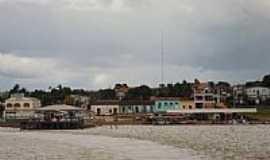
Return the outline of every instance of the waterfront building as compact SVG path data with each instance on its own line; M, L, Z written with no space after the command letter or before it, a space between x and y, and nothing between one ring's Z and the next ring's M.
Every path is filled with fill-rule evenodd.
M90 105L89 110L93 112L97 116L110 116L116 114L120 113L119 112L119 101L117 100L101 100L93 102Z
M74 104L72 105L74 105L81 108L85 109L89 108L90 104L90 97L88 96L74 95L70 95L71 102ZM65 103L68 104L70 103Z
M126 84L116 84L114 88L115 94L116 92L116 97L120 100L122 100L126 95L129 90L129 86Z
M35 110L41 107L41 102L37 98L29 97L25 97L24 94L13 94L15 95L11 95L11 97L5 101L5 105L4 116L6 120L13 119L28 119L32 116L34 115Z
M180 110L181 104L181 102L179 98L169 97L151 97L151 101L152 100L154 101L153 110L151 110L155 113L162 112L167 112L169 110Z
M153 112L153 109L154 101L146 100L128 100L130 101L125 100L120 102L120 107L119 105L120 109L119 110L121 114L125 114L142 113L149 113Z
M226 107L222 101L221 102L221 98L222 100L220 92L212 85L209 83L198 83L200 84L196 84L193 86L194 96L194 102L196 109L209 108L215 108L219 107L222 108Z
M21 128L26 129L65 129L82 128L90 124L91 120L91 114L87 112L81 108L69 105L59 104L61 105L52 105L46 106L42 108L36 109L35 113L33 117L31 120L21 124Z
M257 104L259 104L263 102L264 101L265 101L270 98L270 89L266 87L260 86L255 86L253 87L249 87L245 89L245 92L249 101L253 101Z
M186 110L195 109L195 107L196 109L195 104L193 100L181 100L181 105L180 109L182 109Z
M243 85L236 85L232 87L233 89L233 98L235 105L244 105L246 103L245 98L245 94L246 96L245 91L245 86Z

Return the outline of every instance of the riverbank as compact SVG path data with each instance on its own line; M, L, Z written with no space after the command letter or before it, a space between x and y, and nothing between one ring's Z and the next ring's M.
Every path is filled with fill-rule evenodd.
M242 114L250 118L251 119L252 119L262 122L267 121L265 122L270 122L270 109L266 108L258 108L257 111L257 113L254 113Z

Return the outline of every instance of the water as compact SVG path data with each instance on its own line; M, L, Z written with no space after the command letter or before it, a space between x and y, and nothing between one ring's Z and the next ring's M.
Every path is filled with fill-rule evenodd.
M0 159L7 160L77 160L137 160L165 160L174 160L179 159L194 160L199 159L189 154L188 151L167 145L162 145L154 142L125 138L114 138L106 136L76 134L71 132L67 132L63 133L59 131L45 131L21 132L17 130L8 130L0 129Z
M120 126L116 128L112 128L108 126L82 130L54 131L27 131L21 132L15 129L0 129L0 160L4 159L13 160L54 160L59 159L72 160L76 159L81 160L132 160L220 160L270 160L270 126L264 125L249 125L245 126L239 125L235 126Z

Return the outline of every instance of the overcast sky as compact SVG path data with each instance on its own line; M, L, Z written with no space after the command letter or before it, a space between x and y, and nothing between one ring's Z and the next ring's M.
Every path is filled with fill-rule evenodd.
M16 82L27 88L47 88L61 83L76 88L94 89L112 87L116 83L127 83L131 85L145 84L156 87L160 82L160 62L161 32L164 32L165 72L165 79L168 83L181 81L185 79L192 82L196 77L203 81L212 80L216 81L223 80L238 83L247 80L255 80L270 72L270 0L265 0L136 0L0 0L0 90L11 88Z

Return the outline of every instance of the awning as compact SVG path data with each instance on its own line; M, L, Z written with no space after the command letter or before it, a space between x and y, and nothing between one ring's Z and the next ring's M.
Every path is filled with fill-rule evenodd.
M76 107L68 105L52 105L48 106L37 109L37 111L82 111L83 109Z

